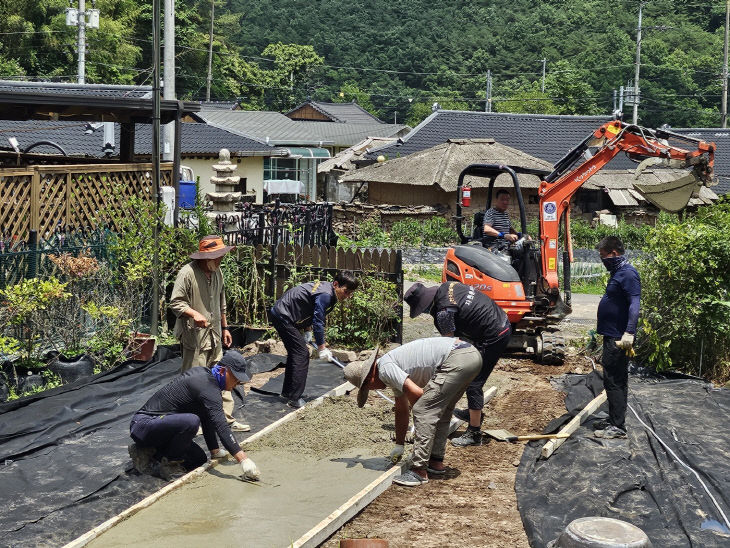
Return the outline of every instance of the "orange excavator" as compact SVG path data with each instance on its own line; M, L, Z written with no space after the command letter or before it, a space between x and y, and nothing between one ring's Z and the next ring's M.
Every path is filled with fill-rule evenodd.
M645 199L666 211L681 211L702 185L711 187L715 145L662 129L653 130L615 120L601 126L555 165L551 172L497 164L471 164L462 171L458 180L456 215L456 228L462 244L448 249L443 266L442 281L457 281L475 287L497 302L506 312L514 328L508 351L531 353L536 361L547 364L561 364L564 358L564 341L557 324L571 312L571 265L573 258L570 230L570 201L575 192L621 151L638 163L635 177L649 167L690 168L684 177L665 183L646 185L635 182L634 187ZM465 176L489 178L487 209L491 206L494 182L501 173L511 176L519 208L522 237L514 244L501 249L486 249L482 244L482 214L475 215L474 232L467 237L462 230L462 208L469 205L470 189L464 185ZM539 176L539 231L534 241L527 236L526 215L517 173ZM559 248L562 250L562 297L558 273ZM692 150L678 147L671 143L691 144Z

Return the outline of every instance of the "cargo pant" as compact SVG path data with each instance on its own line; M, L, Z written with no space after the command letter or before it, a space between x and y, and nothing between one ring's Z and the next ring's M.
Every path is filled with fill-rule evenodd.
M463 395L467 387L480 371L482 364L482 356L474 346L469 346L454 349L442 364L438 366L432 378L427 384L421 397L412 408L415 430L415 434L412 463L413 468L425 468L430 460L443 460L448 436L451 416L456 405Z
M181 372L184 372L192 368L197 366L210 368L218 362L223 357L222 346L219 344L208 350L201 350L197 348L188 348L182 345L182 363ZM221 391L224 413L228 423L231 424L235 421L233 414L235 404L232 395L230 391Z
M603 352L601 362L604 371L603 380L608 402L610 423L625 431L625 421L627 408L628 390L628 368L629 358L625 350L616 345L620 338L603 336Z

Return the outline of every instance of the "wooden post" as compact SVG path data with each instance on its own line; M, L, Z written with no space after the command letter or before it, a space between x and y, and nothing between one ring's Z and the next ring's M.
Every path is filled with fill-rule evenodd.
M594 412L606 401L607 397L605 390L590 402L566 425L558 432L558 435L568 434L565 438L561 438L548 441L543 448L541 452L542 457L546 459L550 457L560 445L562 445L569 435L576 431L580 426L583 420Z

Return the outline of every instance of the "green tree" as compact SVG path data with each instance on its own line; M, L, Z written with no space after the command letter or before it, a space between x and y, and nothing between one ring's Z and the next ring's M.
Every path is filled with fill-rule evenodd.
M312 46L307 45L289 44L280 42L270 44L263 50L262 55L273 59L274 68L265 72L270 95L269 105L278 110L287 110L294 107L297 103L302 101L307 95L306 91L311 83L311 74L313 68L320 66L324 63L324 58L318 55Z

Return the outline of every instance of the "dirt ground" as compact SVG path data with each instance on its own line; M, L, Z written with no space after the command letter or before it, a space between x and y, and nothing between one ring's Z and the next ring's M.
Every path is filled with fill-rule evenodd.
M457 449L449 444L445 461L450 470L444 478L431 478L428 484L415 488L392 486L332 536L323 546L330 548L338 547L340 538L387 538L391 547L441 547L446 546L529 547L518 510L514 488L515 476L524 445L493 441L481 446ZM590 362L572 349L563 366L547 366L536 364L530 359L505 358L500 360L487 384L498 387L497 395L485 408L484 428L504 428L516 434L540 433L551 420L565 413L564 395L551 387L549 378L569 372L587 372L591 367ZM424 315L414 320L404 317L404 341L435 335L432 320ZM582 326L574 325L568 330L571 337L581 338L587 330Z

